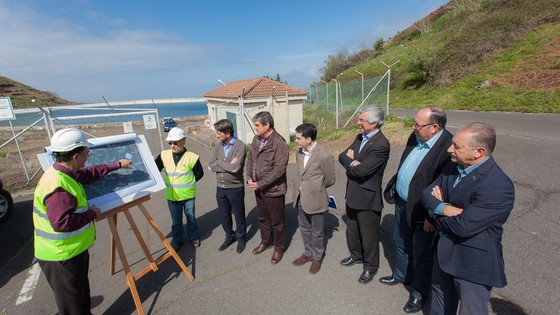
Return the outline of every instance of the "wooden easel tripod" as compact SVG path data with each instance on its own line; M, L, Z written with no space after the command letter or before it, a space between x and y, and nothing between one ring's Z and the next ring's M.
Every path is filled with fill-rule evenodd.
M112 233L111 239L110 260L110 275L115 274L115 247L118 252L126 277L126 283L130 290L138 313L141 315L145 314L136 286L135 281L139 279L151 271L157 271L159 265L172 256L191 282L194 277L172 247L148 212L143 203L151 199L149 194L142 197L102 213L96 220L99 221L103 219L107 219ZM132 274L117 229L117 216L120 211L124 213L145 255L150 265L135 275ZM168 250L169 251L155 261L149 250L132 216L128 210L134 206L138 206L145 217Z

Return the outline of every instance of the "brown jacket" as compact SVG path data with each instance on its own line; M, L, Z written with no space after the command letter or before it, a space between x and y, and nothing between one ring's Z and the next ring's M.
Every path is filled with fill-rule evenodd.
M262 149L259 151L260 142L260 138L256 135L252 142L245 169L246 180L251 179L258 184L260 193L266 197L278 197L286 194L287 188L287 183L286 171L289 155L289 150L285 139L274 130L269 139Z

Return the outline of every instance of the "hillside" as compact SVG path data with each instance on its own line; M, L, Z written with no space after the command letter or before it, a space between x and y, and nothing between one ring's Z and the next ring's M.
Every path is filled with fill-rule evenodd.
M1 76L0 77L0 96L6 97L10 97L14 108L19 108L35 106L31 100L35 98L36 104L45 105L55 105L70 104L69 101L62 99L50 92L41 91L11 79Z
M378 40L373 46L350 55L334 55L326 61L322 79L328 81L341 72L345 74L340 77L342 84L359 79L354 70L361 72L367 77L379 76L387 70L381 61L387 64L398 62L392 69L391 86L391 102L393 107L416 108L426 104L436 104L451 109L560 113L560 0L453 0L387 41Z

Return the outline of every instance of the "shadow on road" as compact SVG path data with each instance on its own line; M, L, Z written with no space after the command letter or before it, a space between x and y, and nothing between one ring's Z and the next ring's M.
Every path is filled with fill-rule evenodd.
M32 264L34 255L33 250L33 233L32 210L32 200L30 196L28 200L14 202L14 207L13 211L8 219L0 225L0 287L2 287L14 276L29 268Z

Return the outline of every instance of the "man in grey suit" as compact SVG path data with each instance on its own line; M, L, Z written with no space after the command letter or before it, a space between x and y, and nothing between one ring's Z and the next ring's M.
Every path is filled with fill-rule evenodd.
M383 207L381 182L390 152L390 143L380 130L384 123L384 112L379 106L363 110L360 115L357 123L362 133L358 134L352 144L339 155L339 162L346 170L347 179L346 196L346 212L347 218L346 223L347 227L346 234L350 256L340 261L342 266L350 266L357 263L363 263L363 270L358 282L364 284L371 282L379 267L379 236L381 212Z
M414 119L413 130L409 138L399 164L397 172L388 183L384 195L385 199L388 203L395 204L395 222L393 228L393 240L395 247L395 263L393 274L379 279L382 284L394 286L399 283L412 284L409 299L402 310L406 313L413 313L421 311L423 303L429 300L433 255L431 246L433 241L435 228L427 211L420 201L422 190L432 182L440 173L443 167L449 160L449 154L447 150L451 143L452 134L445 129L447 119L445 112L441 107L429 106L418 111Z
M326 189L335 183L334 159L330 151L316 141L317 129L313 124L305 123L296 127L295 132L297 149L296 154L296 160L297 172L294 178L293 197L294 206L298 211L298 222L305 250L301 256L293 261L293 265L300 267L311 260L310 273L315 274L320 270L325 249L324 238L324 215L328 210L328 195Z

